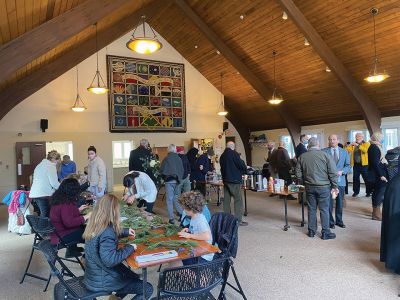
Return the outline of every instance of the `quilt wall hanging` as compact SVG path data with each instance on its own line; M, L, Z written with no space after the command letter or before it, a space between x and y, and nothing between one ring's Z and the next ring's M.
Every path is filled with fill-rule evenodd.
M109 122L110 132L141 132L146 131L169 132L186 132L186 113L184 64L139 59L107 55L107 77L110 90L109 95Z

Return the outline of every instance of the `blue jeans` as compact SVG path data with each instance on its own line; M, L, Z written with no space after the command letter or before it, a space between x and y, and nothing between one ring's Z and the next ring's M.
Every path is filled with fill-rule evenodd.
M330 199L330 204L329 208L330 214L330 225L341 224L343 224L343 218L342 220L343 210L343 206L345 190L345 186L339 186L338 189L339 189L339 193L336 199L335 214L335 220L332 213L333 209L333 203L334 201L331 195Z
M367 178L368 166L363 166L360 164L354 164L353 169L353 190L354 194L359 194L360 190L360 175L361 175L365 183L366 189L366 194L370 194L372 192L371 185L367 182Z
M186 178L182 179L178 185L177 184L176 193L178 200L181 194L181 193L190 192L191 188L191 184L189 178L190 177L189 174Z
M50 210L50 206L49 199L51 197L42 197L38 198L34 198L35 203L36 203L39 208L40 212L40 217L49 217Z
M308 204L308 230L316 233L318 228L317 221L317 207L319 207L322 230L321 229L322 234L330 233L329 222L329 205L331 193L330 192L331 189L328 187L324 187L306 186L306 192Z
M171 181L165 183L166 198L169 220L174 220L174 203L176 209L179 214L182 214L183 210L181 206L178 201L177 194L176 196L176 191L178 184L176 181Z
M200 256L201 257L194 257L182 260L183 265L186 266L191 265L204 263L208 262L208 261Z

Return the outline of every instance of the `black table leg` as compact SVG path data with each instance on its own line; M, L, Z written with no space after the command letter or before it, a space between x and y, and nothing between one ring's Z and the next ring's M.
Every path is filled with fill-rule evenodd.
M288 223L287 205L287 196L284 197L285 214L285 222L284 231L287 231L290 227L290 225Z
M247 206L247 200L246 189L244 189L244 193L245 207L244 216L247 216L248 215Z
M305 223L304 216L304 202L303 193L299 193L298 196L299 197L301 197L302 213L302 218L301 227L304 227Z
M146 292L147 290L147 268L142 268L143 284L143 298L144 300L149 299L147 296ZM151 295L148 296L151 297Z

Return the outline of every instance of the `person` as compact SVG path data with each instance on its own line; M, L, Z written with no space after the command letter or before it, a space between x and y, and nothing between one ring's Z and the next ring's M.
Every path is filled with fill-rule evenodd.
M173 143L168 146L168 153L165 159L162 161L160 169L160 174L164 177L167 202L167 207L169 219L169 223L174 224L174 203L180 219L182 214L183 210L178 201L176 194L176 189L178 185L182 179L184 171L182 161L176 152L176 147Z
M241 189L242 175L246 173L247 167L244 161L240 158L239 154L235 150L235 142L229 141L226 145L226 147L220 158L220 162L222 179L224 186L224 198L223 205L225 213L231 213L231 199L233 196L234 202L234 211L235 217L240 221L239 225L247 227L248 223L242 220L243 214L243 203L241 195Z
M345 193L347 196L348 192L348 188L349 184L348 180L348 176L345 176L346 184L345 189ZM347 147L352 143L348 142L347 141L346 146L342 145L344 146L341 148L346 149L345 147ZM346 207L346 201L344 198L344 207ZM339 146L340 148L340 145ZM351 170L350 171L351 173Z
M368 149L368 160L369 164L368 173L368 178L369 182L373 185L372 200L372 205L373 209L372 214L372 220L376 220L380 221L382 217L381 210L381 206L383 202L386 186L388 181L387 164L382 147L383 140L384 136L381 132L375 132L371 137L370 142L370 146Z
M61 162L59 174L58 172L58 178L60 181L67 177L68 175L77 173L76 172L76 166L75 162L71 160L69 155L64 155Z
M400 173L400 158L399 160L400 154L400 146L399 146L392 149L388 150L385 156L386 159L388 163L387 170L388 168L388 173L389 179L388 177L389 182L399 171Z
M138 207L146 206L146 211L153 214L153 207L157 197L157 189L153 181L146 173L137 171L130 171L124 176L123 181L123 185L128 189L127 193L123 197L124 201L131 205L136 199L139 202Z
M268 167L270 174L270 176L274 178L278 178L278 174L277 174L272 166L271 161L272 156L273 158L273 153L277 151L277 150L275 147L275 142L272 142L272 141L268 143L267 148L268 149L267 156L263 159L268 163Z
M210 160L214 155L214 151L212 148L208 148L206 152L199 156L196 161L195 168L192 178L196 181L195 188L196 189L200 191L203 195L204 197L206 194L206 181L205 177L210 171L211 173L212 167L210 161Z
M60 159L60 155L55 149L47 153L47 158L42 160L34 169L33 180L30 192L29 197L33 199L39 208L41 217L48 217L50 210L49 198L60 185L57 174L56 165Z
M348 146L346 148L350 155L350 162L353 169L353 197L357 197L360 191L360 174L365 182L366 190L366 195L368 198L371 194L371 186L368 182L367 178L368 166L368 149L371 143L364 141L364 137L362 133L357 133L355 137L356 140Z
M101 198L105 193L107 185L107 180L106 167L104 162L97 154L97 149L93 146L88 147L88 160L89 158L88 167L88 180L90 184L89 191L94 194L97 198Z
M212 236L210 227L208 222L206 218L202 212L205 205L205 201L204 197L201 192L197 191L192 191L190 192L184 193L180 196L179 201L184 209L185 214L191 218L189 228L185 228L180 232L178 234L179 237L184 238L205 241L212 245ZM197 258L189 258L182 261L183 265L188 265L210 261L212 261L214 254L213 253L209 254L203 255Z
M381 234L380 261L385 262L385 267L388 269L400 274L400 219L399 217L400 213L400 173L397 173L391 181L387 185L384 197Z
M84 243L83 236L84 228L83 224L90 218L91 214L90 212L82 217L81 212L89 206L85 205L77 206L78 201L78 197L80 193L80 186L78 181L73 178L66 178L61 183L59 187L55 192L50 199L51 206L50 213L50 219L58 234L62 238L64 242L73 245L73 246L67 248L65 257L72 257L79 256L83 249L77 247L77 243ZM58 236L54 233L50 233L51 245L57 245L59 242Z
M190 163L187 157L184 153L183 147L178 153L178 156L181 158L184 170L183 177L182 181L181 181L177 187L176 192L176 196L178 200L182 192L189 192L191 189L190 177L191 169Z
M331 134L328 139L329 147L322 150L327 153L332 158L337 169L338 182L338 186L339 192L336 198L335 214L335 218L333 218L333 204L334 200L331 194L329 205L330 218L330 228L335 228L335 224L336 225L342 228L346 227L343 221L343 216L344 194L345 190L346 182L345 178L351 169L350 162L350 158L347 151L340 147L338 143L338 136L335 134Z
M295 148L295 156L297 160L298 160L303 153L307 152L307 147L308 141L310 137L308 135L302 134L300 136L300 142Z
M135 236L134 230L130 228L121 228L120 221L120 206L118 198L111 194L105 194L94 207L92 215L87 225L83 235L85 242L85 253L86 263L83 283L88 290L95 292L103 291L108 292L116 292L116 296L122 299L128 294L137 294L131 299L143 299L143 281L139 279L139 276L123 265L123 261L131 255L136 249L136 244L127 244L119 248L118 241L119 237ZM147 282L146 291L146 295L148 299L153 292L153 288L151 284Z
M319 143L317 139L313 137L311 137L308 142L308 151L301 155L296 166L296 175L298 179L304 183L308 204L308 237L314 237L317 230L317 205L319 208L322 228L321 233L322 233L321 237L323 240L327 240L336 238L336 235L330 231L329 222L329 205L331 193L338 193L337 184L337 178L338 178L336 166L330 156L319 149Z
M196 164L197 156L199 151L196 147L192 147L187 153L186 155L188 159L190 166L191 172L190 170L190 175L191 189L195 189L193 176L196 168Z
M146 173L156 184L156 179L152 171L148 166L148 165L150 161L153 157L153 155L147 139L141 139L140 141L140 145L135 149L130 152L129 161L129 171L137 171Z

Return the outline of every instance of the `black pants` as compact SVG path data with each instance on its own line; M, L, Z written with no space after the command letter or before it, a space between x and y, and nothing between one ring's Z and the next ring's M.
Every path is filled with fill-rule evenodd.
M85 229L86 228L82 225L76 230L62 237L62 240L67 244L72 244L85 243L85 241L82 236Z
M200 191L203 195L204 196L206 196L206 184L202 182L198 182L196 181L195 189Z
M121 265L118 265L119 272L122 273L125 280L123 281L126 281L126 285L122 288L116 291L116 296L120 297L122 299L128 294L135 294L135 296L131 299L143 299L143 281L139 279L139 276L131 271L126 267L124 265L120 264ZM146 293L147 299L148 297L149 299L153 292L153 288L151 284L147 282Z
M286 185L290 185L292 183L291 176L289 171L290 170L286 168L282 168L278 170L278 172L279 178L284 180Z
M43 217L49 217L50 209L49 197L42 197L38 198L34 198L34 200L39 208L40 212L40 216Z
M383 202L387 183L380 180L380 178L377 178L377 180L374 186L374 189L372 195L372 206L375 207L375 208L380 206Z
M353 169L353 190L354 194L359 194L360 190L360 175L361 175L365 183L366 189L366 194L371 194L372 190L371 184L367 182L367 178L368 166L363 166L360 164L356 164L355 162Z

